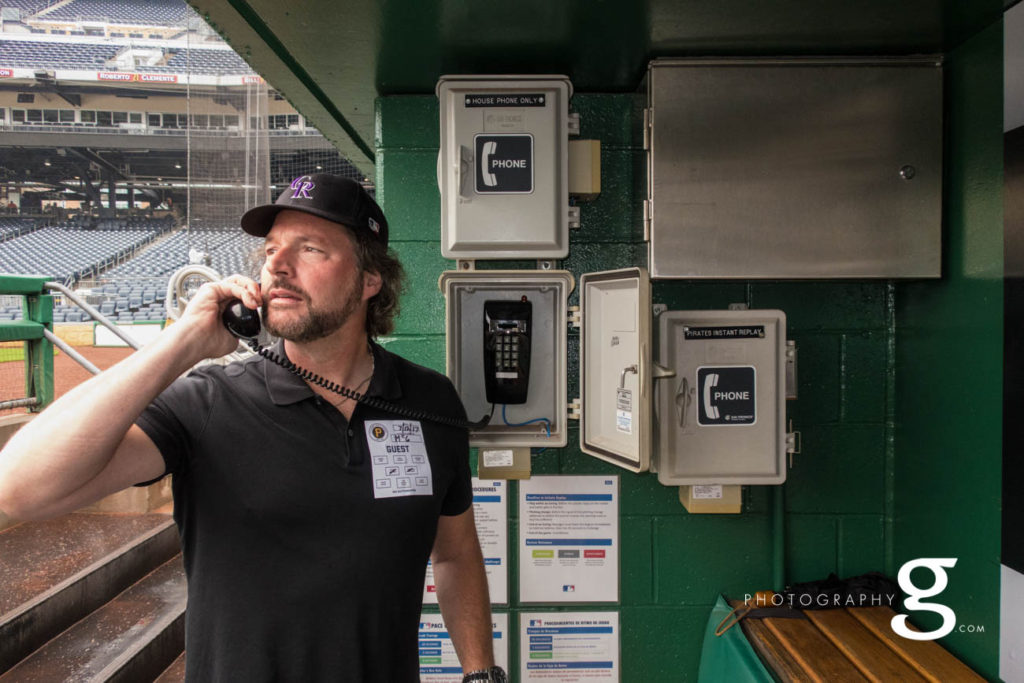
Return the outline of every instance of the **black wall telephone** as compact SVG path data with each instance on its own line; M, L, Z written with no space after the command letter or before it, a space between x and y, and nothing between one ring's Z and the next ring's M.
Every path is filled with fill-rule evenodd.
M335 383L295 365L287 359L261 346L256 339L262 329L258 311L245 307L241 300L233 299L227 305L222 314L222 321L229 332L243 341L256 353L305 380L373 408L405 417L473 430L482 429L490 422L490 414L477 422L472 422L400 406L376 397L369 397Z
M532 324L532 305L524 295L520 301L485 301L483 326L485 383L486 398L489 402L512 405L526 403L529 383Z

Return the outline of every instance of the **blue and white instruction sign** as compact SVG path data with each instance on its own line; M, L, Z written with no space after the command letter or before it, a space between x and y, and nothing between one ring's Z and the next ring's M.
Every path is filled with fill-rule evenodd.
M418 642L421 683L461 683L464 675L450 637L441 614L432 614L422 613L420 622ZM507 671L509 663L508 613L492 613L492 628L495 663Z
M619 480L617 475L592 476L537 476L519 482L519 587L521 602L616 602L619 598L619 531L618 520Z
M508 604L508 538L507 481L499 480L481 480L475 477L472 480L474 515L478 539L483 553L491 604ZM437 604L437 596L432 564L428 562L423 599L424 604Z
M619 636L619 616L617 612L536 612L520 614L520 682L536 681L553 682L618 681L620 677Z

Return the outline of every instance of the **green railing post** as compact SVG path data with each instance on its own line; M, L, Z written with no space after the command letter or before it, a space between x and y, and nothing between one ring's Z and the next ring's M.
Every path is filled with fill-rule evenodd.
M34 340L26 341L26 395L37 397L38 403L30 408L31 413L40 411L54 400L54 353L53 344L44 337ZM36 294L38 295L26 295L23 306L23 318L42 324L52 332L53 324L53 295Z
M29 408L36 413L50 403L54 397L53 345L43 334L45 329L52 329L53 297L45 293L48 277L0 274L0 295L23 295L23 320L0 322L0 342L20 341L24 343L25 355L25 372L26 398L34 398L37 403ZM0 397L5 400L15 397Z

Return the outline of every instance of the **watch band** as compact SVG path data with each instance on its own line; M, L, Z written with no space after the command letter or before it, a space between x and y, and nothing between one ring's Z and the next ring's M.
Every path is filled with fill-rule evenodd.
M462 679L463 683L483 682L490 683L507 683L507 676L502 668L498 666L494 666L487 669L476 670L465 673Z

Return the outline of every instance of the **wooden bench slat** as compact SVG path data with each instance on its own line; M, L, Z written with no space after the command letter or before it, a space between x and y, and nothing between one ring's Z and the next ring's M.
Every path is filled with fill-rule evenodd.
M767 626L762 619L744 619L740 623L749 641L755 650L775 676L784 683L817 683L818 679L809 674L789 652L784 645Z
M808 620L783 618L775 619L765 618L764 623L812 679L824 683L857 683L867 681L854 665Z
M850 614L929 680L938 683L982 682L985 680L934 641L916 641L900 637L892 631L890 621L897 613L889 607L882 606L849 609ZM908 627L916 630L908 622Z
M804 613L838 649L845 654L868 679L880 683L893 681L926 683L926 679L921 675L903 659L844 609L825 609L823 610L808 610Z

